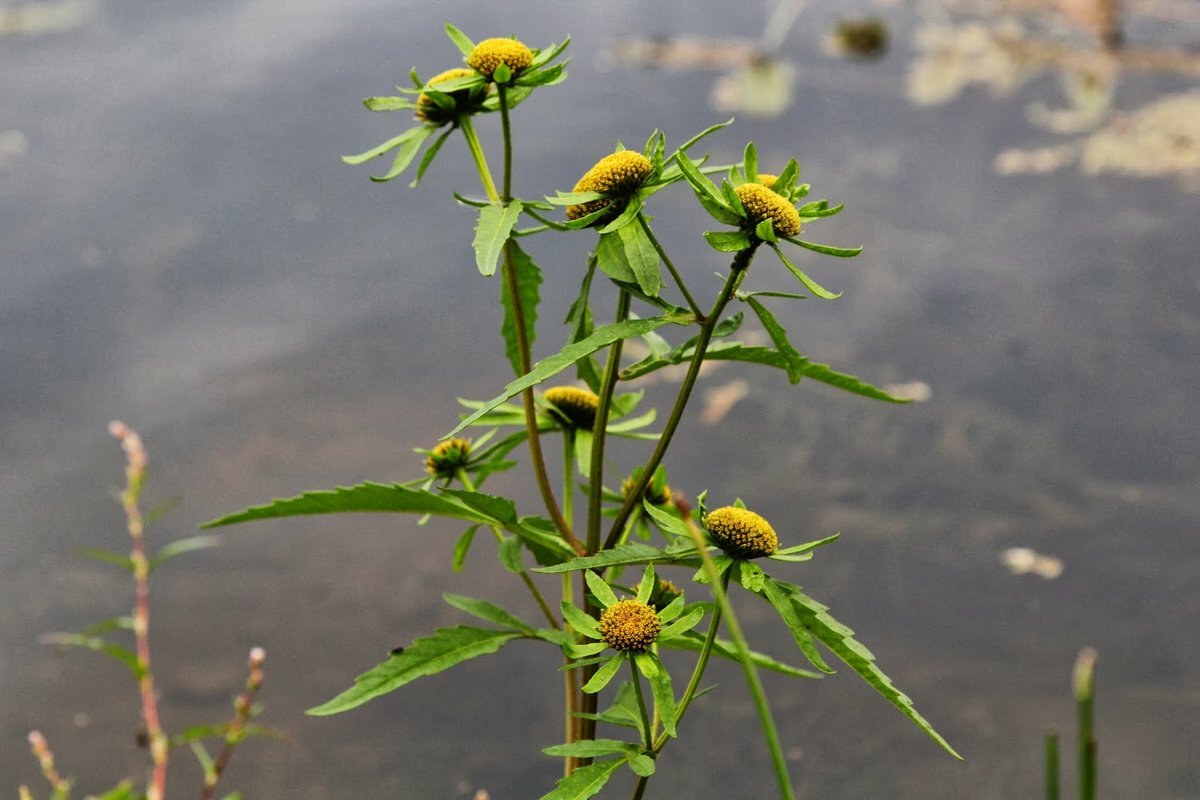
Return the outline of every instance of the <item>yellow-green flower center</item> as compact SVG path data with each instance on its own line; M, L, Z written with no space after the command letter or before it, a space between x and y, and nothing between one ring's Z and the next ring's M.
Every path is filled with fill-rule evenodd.
M422 92L417 99L416 119L426 122L442 123L449 121L450 113L436 104L433 99ZM433 87L437 84L474 75L474 71L466 68L453 68L435 75L426 82L426 87ZM469 97L470 89L461 89L448 93L458 104L462 104Z
M655 492L653 482L647 486L642 497L653 505L658 506L666 505L671 502L672 497L672 493L669 485L664 484L661 491ZM621 489L622 496L627 498L637 482L633 477L629 477L622 482Z
M764 220L771 219L776 236L783 237L794 237L801 231L801 221L796 208L785 198L760 183L746 183L736 187L735 192L745 209L748 220L755 226Z
M577 387L565 386L567 387L554 387L545 391L543 396L546 401L562 414L572 426L589 430L593 428L599 403L599 397L589 390Z
M467 464L471 446L470 440L463 438L453 438L435 446L429 453L425 461L426 471L430 474L445 477L453 476L457 470L463 467Z
M568 206L565 213L569 220L578 219L612 205L614 212L613 217L622 210L629 196L638 190L653 169L652 164L644 155L633 151L625 150L605 156L584 174L575 185L573 192L597 192L607 197L585 203Z
M514 76L533 62L533 53L524 43L512 38L489 38L478 43L468 57L467 62L470 67L491 80L496 69L502 64L506 64Z
M778 547L778 538L770 523L760 515L742 508L728 506L711 511L705 519L704 523L715 543L728 554L737 558L752 558L768 556L774 553Z
M656 641L662 627L661 620L654 608L635 599L623 599L604 611L599 620L598 626L602 640L611 647L619 651L645 651Z
M757 177L757 182L761 184L769 189L773 189L774 184L778 179L778 175L764 173L760 173Z

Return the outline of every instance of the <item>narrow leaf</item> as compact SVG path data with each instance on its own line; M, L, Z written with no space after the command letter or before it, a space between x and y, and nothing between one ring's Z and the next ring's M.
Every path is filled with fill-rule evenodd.
M559 779L554 790L542 796L539 800L587 800L598 794L616 771L625 763L625 759L613 759L578 768L569 776Z
M515 615L495 604L485 600L452 594L443 594L443 599L451 606L489 622L528 633L532 633L534 629Z
M829 300L836 299L841 296L841 293L834 294L825 289L796 267L787 259L777 245L771 243L770 245L781 261L806 288L816 296Z
M625 659L619 656L614 656L597 671L588 682L583 685L581 689L584 693L592 694L600 692L612 679L620 668L624 663Z
M458 424L444 439L456 435L493 408L509 400L527 388L534 386L556 375L577 361L618 340L638 336L650 330L654 330L668 324L687 324L692 321L689 317L663 316L653 318L629 320L600 327L583 340L569 344L557 353L538 362L530 372L508 384L503 393L489 401Z
M753 297L747 297L746 301L756 313L778 351L783 357L785 361L789 382L793 384L798 383L803 375L802 367L805 360L788 340L786 331L779 323L771 311Z
M420 135L424 129L424 126L415 126L408 129L399 135L377 146L359 154L341 157L344 163L352 165L358 165L377 157L391 150Z
M812 632L791 601L789 593L783 586L772 579L763 583L763 596L773 605L788 628L800 650L813 665L826 674L835 674L835 670L829 667L815 646Z
M765 654L750 650L751 660L757 667L793 677L816 679L823 677L821 674L789 665ZM705 636L697 631L689 631L684 634L662 642L661 646L697 652L702 650ZM732 642L718 637L714 642L712 652L730 660L738 660L739 656Z
M845 248L809 242L794 238L789 238L787 241L815 252L842 258L854 257L858 255L862 252L862 247Z
M617 230L629 265L636 277L636 281L644 293L652 297L658 296L662 283L658 254L652 243L640 225L629 224Z
M599 637L599 631L596 620L571 603L564 600L561 604L561 609L565 620L574 628L578 631L593 635Z
M625 283L637 283L637 276L629 264L620 231L612 233L601 233L598 242L595 253L597 265L602 272L615 280Z
M412 645L357 678L354 686L326 703L306 711L309 715L320 716L337 714L354 708L374 698L391 692L418 678L438 673L465 661L498 651L503 645L522 634L510 631L501 631L462 626L438 630L430 636L415 640Z
M584 740L543 748L542 753L553 756L565 756L592 757L618 753L640 752L641 746L635 743L612 739L598 739L594 740Z
M531 351L536 338L537 309L540 301L539 288L542 283L541 269L514 240L510 245L517 287L517 304L514 303L508 279L502 281L501 297L504 313L501 331L505 346L505 351L515 374L521 374L519 341L517 334L516 322L518 306L523 315L527 344Z
M475 47L475 43L464 33L459 29L450 23L446 23L445 30L448 36L464 56L470 56Z
M491 205L481 208L476 226L473 247L475 251L477 267L482 275L491 276L495 271L505 243L509 238L512 229L521 214L521 204L514 201L504 205Z
M415 158L421 147L435 129L428 126L423 126L417 129L417 134L403 142L396 152L391 168L382 176L371 176L370 179L375 182L387 182L401 174Z
M677 737L676 723L677 709L670 676L665 666L658 662L658 672L649 681L659 717L667 734L672 737ZM649 654L656 661L658 661L656 656Z
M426 151L419 164L415 178L410 182L409 187L414 188L418 186L426 171L437 155L446 140L455 129L449 128L438 137Z
M544 567L534 568L536 572L553 574L588 569L600 569L613 566L658 563L665 563L670 560L664 551L649 545L638 542L630 542L598 553L593 556L575 558L565 563Z
M718 232L706 231L702 234L712 248L720 252L736 252L745 249L750 246L750 240L748 235L742 231Z
M585 580L589 588L596 597L606 608L617 604L617 597L609 585L598 575L594 572L589 570L584 575Z
M463 567L468 553L478 526L473 525L465 530L457 542L454 549L452 561L452 570L457 573L461 571Z
M220 536L207 535L180 539L167 544L157 551L149 560L149 569L152 571L166 561L180 554L220 546Z
M82 548L76 551L76 555L92 560L115 565L132 572L133 570L133 563L131 558L125 554L98 548Z

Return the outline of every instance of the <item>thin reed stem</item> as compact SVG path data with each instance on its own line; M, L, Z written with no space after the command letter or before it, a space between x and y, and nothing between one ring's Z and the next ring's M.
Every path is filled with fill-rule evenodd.
M250 652L248 662L248 676L243 690L234 701L234 714L226 728L223 747L205 775L200 800L212 800L217 782L227 767L237 746L245 737L245 726L251 715L255 698L264 680L263 665L266 652L260 647L255 647Z
M702 312L687 288L683 279L650 227L643 213L638 213L637 220L644 231L647 235L662 261L667 267L692 312L699 318L703 316Z

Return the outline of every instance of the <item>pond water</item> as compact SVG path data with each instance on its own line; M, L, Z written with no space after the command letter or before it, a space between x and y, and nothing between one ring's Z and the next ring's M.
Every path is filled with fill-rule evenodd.
M1073 740L1069 666L1082 645L1097 647L1101 792L1108 798L1197 798L1200 790L1200 604L1196 532L1200 525L1200 257L1196 69L1177 57L1096 63L1088 34L1064 22L987 13L975 29L961 6L812 2L767 26L782 38L774 81L789 82L707 145L726 164L752 138L767 165L797 154L816 195L848 202L843 215L812 225L812 239L866 247L858 260L804 259L805 268L844 298L775 306L804 354L880 384L912 384L925 401L898 408L732 365L706 375L697 397L727 404L690 415L668 462L672 484L727 502L743 496L793 542L842 531L841 541L788 573L856 630L891 675L967 760L955 763L848 671L818 683L766 678L798 791L808 798L1005 798L1038 796L1042 733L1055 725ZM469 245L473 217L449 193L479 191L461 143L452 140L419 189L377 184L337 159L393 136L408 120L362 111L359 97L389 93L415 63L426 75L458 58L439 30L448 18L476 37L513 32L538 45L574 34L568 83L540 92L515 115L519 196L564 190L619 138L636 147L658 126L676 143L728 114L711 104L745 103L745 77L728 76L740 44L699 48L718 67L697 68L684 36L755 41L772 6L609 2L602 5L342 2L163 2L144 7L103 1L45 4L38 31L0 25L0 242L0 508L0 786L41 785L23 737L39 727L85 793L142 770L133 687L119 667L89 652L56 653L36 639L126 611L130 592L118 571L71 557L79 547L125 547L120 510L108 495L122 468L105 424L120 417L142 431L153 463L149 499L178 501L151 534L160 541L188 535L204 519L307 488L418 476L417 455L454 421L452 397L490 397L507 378L497 347L496 283L478 278ZM231 528L220 548L186 556L156 574L153 633L164 713L173 728L224 718L251 644L268 649L265 721L291 740L247 742L221 784L259 798L540 796L559 766L536 752L561 737L555 653L519 644L333 719L303 716L396 646L462 618L439 600L443 591L483 596L532 613L515 580L486 568L483 547L457 576L446 571L458 526L363 516ZM709 675L722 686L688 717L691 744L667 749L650 796L769 797L774 785L739 672L721 663ZM580 234L530 243L545 273L539 355L552 353L591 238ZM708 224L686 191L656 196L659 234L696 285L724 265L696 234ZM1200 25L1190 5L1134 5L1125 39L1143 51L1195 44ZM828 53L825 40L839 16L872 11L887 20L892 46L882 59L856 62ZM765 608L739 603L752 642L792 659L789 637ZM1020 546L1048 555L1053 579L1011 573L1003 554ZM980 30L1055 44L1049 56L998 50ZM763 258L752 274L755 288L792 289L784 271ZM506 474L493 487L536 509L536 492ZM194 786L196 768L181 754L175 786ZM672 385L647 385L650 401L667 402ZM494 153L496 120L481 128Z

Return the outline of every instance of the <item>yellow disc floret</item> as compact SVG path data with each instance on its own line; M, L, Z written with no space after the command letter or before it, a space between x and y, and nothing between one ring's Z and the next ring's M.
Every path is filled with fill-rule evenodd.
M534 56L530 48L518 40L511 38L489 38L478 43L468 57L467 62L470 67L491 80L496 69L502 64L506 64L514 75L531 64Z
M745 210L747 219L755 226L764 220L771 219L776 236L785 238L795 236L801 231L801 221L796 208L785 198L760 183L746 183L736 187L735 191Z
M757 177L757 182L769 189L773 189L774 184L778 180L778 176L773 174L760 173Z
M634 599L622 599L604 611L599 620L598 626L602 641L618 651L645 651L656 641L662 627L662 622L654 608L647 604Z
M434 123L444 123L450 121L452 114L436 104L434 100L423 92L418 95L415 115L418 120ZM473 76L475 71L464 68L453 68L440 73L429 79L424 86L428 88L434 88L436 84ZM471 93L471 89L460 89L448 93L457 105L461 105L467 101Z
M558 411L567 421L571 426L589 430L593 428L599 403L599 397L589 390L577 387L566 386L547 389L543 395L544 399Z
M628 198L638 190L653 169L652 164L644 155L633 151L625 150L605 156L583 175L572 190L578 192L597 192L607 197L600 199L567 207L566 215L569 220L578 219L612 205L615 215L623 209Z
M426 470L429 474L444 477L450 477L467 464L471 446L470 440L463 438L453 438L438 444L429 452L425 462Z
M715 544L728 554L737 558L753 558L772 555L778 547L778 538L770 523L761 516L746 509L729 506L714 510L706 516L704 523Z

